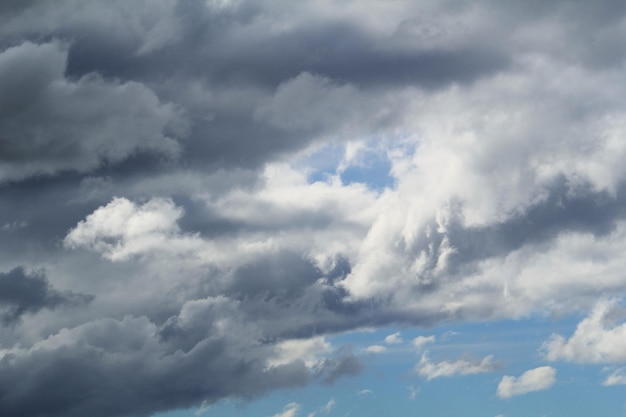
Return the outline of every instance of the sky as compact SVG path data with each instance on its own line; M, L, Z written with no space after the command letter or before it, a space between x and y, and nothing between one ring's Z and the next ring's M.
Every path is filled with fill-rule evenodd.
M547 417L626 417L626 133L626 5L623 1L453 0L178 0L5 0L0 3L0 416L17 417L342 417L392 416Z

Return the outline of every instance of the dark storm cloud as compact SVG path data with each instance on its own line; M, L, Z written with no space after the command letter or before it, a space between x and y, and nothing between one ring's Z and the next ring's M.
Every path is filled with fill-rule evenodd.
M43 272L27 273L23 267L17 267L7 272L0 272L0 319L4 325L16 324L24 314L33 314L45 309L52 310L64 306L77 306L87 304L93 300L93 296L76 293L70 291L62 292L56 290L50 286Z
M21 118L11 124L21 128L28 126L50 138L41 142L45 146L32 147L31 140L16 141L15 136L31 137L35 132L4 133L5 154L28 160L46 158L22 175L66 169L92 170L104 161L117 164L136 151L172 152L173 148L164 145L167 138L186 137L182 149L186 161L197 166L258 166L283 154L301 149L316 139L316 131L287 132L254 120L253 113L264 97L282 83L307 72L357 86L365 91L391 87L400 88L411 85L431 89L457 83L467 83L505 69L510 64L506 52L489 46L463 45L447 50L406 51L393 46L393 40L379 39L348 20L337 19L332 22L319 22L313 19L282 33L273 33L271 26L273 22L262 5L239 4L234 7L210 8L200 2L182 2L173 7L165 7L160 20L144 10L136 10L155 26L145 28L137 27L130 17L122 14L116 20L113 13L100 13L100 5L88 2L83 12L75 12L69 3L58 5L60 11L66 8L67 22L41 23L40 31L68 42L66 75L71 81L95 74L132 83L125 88L136 90L126 104L100 104L108 109L98 121L93 114L81 114L83 100L58 114L49 123L41 124L55 114L43 107L39 113L17 113ZM133 102L155 91L161 99L183 106L190 118L191 130L183 134L178 126L177 115L165 110L165 104L142 101L147 108L139 114L146 118L146 124L119 120L117 114L106 114L117 107L124 113L139 105ZM76 134L87 135L82 126L85 122L106 125L106 136L134 138L124 149L119 142L106 151L99 146L93 150L77 141ZM178 34L175 39L147 53L137 53L149 40L149 29L167 27ZM203 84L207 92L218 97L203 105L193 102L186 92L198 83ZM40 40L35 17L25 15L24 21L34 23L32 38ZM54 13L56 21L60 12L39 3L40 13ZM50 99L56 102L74 98L61 95ZM152 130L144 131L141 126L155 125ZM56 140L56 136L65 136L64 142ZM33 68L49 68L44 63ZM237 95L229 98L229 88ZM89 26L80 21L90 18ZM104 88L98 94L108 94ZM50 34L49 26L56 27Z
M188 352L175 351L169 355L154 337L154 327L145 318L119 320L105 319L87 324L57 337L58 341L42 342L38 349L25 353L21 352L5 355L0 362L2 373L0 384L3 394L0 411L3 415L22 416L56 415L61 416L150 416L155 410L184 407L204 401L211 402L233 394L250 398L281 386L297 386L305 384L310 378L303 364L290 364L265 371L262 353L256 354L252 347L246 352L218 337L208 337ZM63 378L64 383L59 383L59 378Z
M67 55L64 45L55 43L39 44L25 42L0 52L0 86L4 93L0 101L0 164L2 179L18 179L39 174L51 174L65 170L89 171L104 163L116 163L138 151L149 151L175 156L178 152L178 143L169 136L183 131L185 124L176 106L161 103L152 91L137 83L107 82L95 74L87 75L76 81L69 81L63 77Z
M31 349L13 349L4 353L0 363L0 388L4 394L0 403L0 414L17 416L81 416L87 414L95 416L147 416L158 410L192 406L201 402L212 403L222 398L235 396L250 399L277 388L301 386L314 381L331 384L341 377L358 374L362 366L350 352L340 351L320 362L312 369L308 369L301 358L267 368L267 361L274 353L273 344L259 343L258 336L266 330L254 324L253 317L240 316L237 303L221 297L194 301L187 304L178 316L173 317L160 328L145 317L95 320L51 336L39 342ZM57 383L62 374L67 383Z
M435 88L451 83L466 83L506 68L510 62L506 52L489 46L466 45L447 51L433 51L413 52L395 48L391 39L379 39L348 20L336 19L332 22L304 21L302 26L292 28L288 31L276 33L269 25L276 23L269 18L262 6L245 3L219 10L206 8L199 2L181 2L172 12L182 23L180 44L166 46L150 54L137 55L135 51L137 38L105 37L100 33L111 23L104 21L92 28L81 27L79 33L67 33L67 37L76 39L71 48L68 69L70 75L79 76L96 71L113 77L153 79L167 73L174 75L184 72L189 76L205 78L216 84L251 84L273 89L282 82L304 72L310 72L366 87L408 85ZM259 23L267 18L267 25Z

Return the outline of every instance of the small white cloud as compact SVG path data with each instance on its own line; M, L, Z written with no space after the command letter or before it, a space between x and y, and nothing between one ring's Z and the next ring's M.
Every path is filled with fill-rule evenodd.
M414 339L413 340L413 346L417 349L415 350L421 351L426 344L430 343L434 343L436 340L435 336L431 335L432 336L419 336Z
M297 403L294 402L287 404L284 408L282 412L276 414L272 417L295 417L300 409L300 405Z
M563 336L554 334L544 343L542 347L548 360L563 360L582 363L617 363L626 361L626 322L614 326L615 317L622 315L615 301L603 301L598 303L590 315L579 323L573 335L567 341Z
M385 343L390 345L395 344L399 344L403 343L403 340L400 332L397 332L387 336L385 339Z
M371 395L373 395L373 391L369 389L363 389L359 391L358 390L357 395L363 397Z
M328 402L321 410L322 412L327 414L328 413L333 409L336 404L336 402L333 397Z
M469 375L489 372L496 369L498 365L493 359L492 355L486 357L480 360L474 360L460 359L456 361L444 361L435 363L428 360L427 355L425 351L420 361L416 366L416 370L419 375L425 377L429 380L441 377L447 377L457 375Z
M501 398L509 398L513 396L523 395L530 392L546 390L553 386L555 380L556 370L549 366L543 366L525 372L518 378L511 376L504 376L497 387L497 395Z
M409 396L408 396L410 400L414 400L417 396L417 395L420 391L420 387L408 386L407 389L409 392Z
M369 353L383 353L387 351L387 348L383 346L379 345L371 345L366 348L365 351Z
M619 368L610 374L605 380L602 385L606 386L621 385L626 385L626 368Z
M452 338L461 334L460 332L450 330L443 333L440 338L442 340L448 340Z

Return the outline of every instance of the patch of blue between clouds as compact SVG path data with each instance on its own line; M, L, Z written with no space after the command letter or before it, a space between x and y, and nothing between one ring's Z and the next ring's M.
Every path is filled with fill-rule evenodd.
M317 417L339 417L346 416L377 417L391 413L396 417L432 416L455 417L462 415L494 417L500 415L508 417L546 416L555 417L580 417L592 415L607 417L622 417L624 386L604 387L600 385L606 374L601 364L583 366L561 362L547 362L541 352L541 345L553 333L570 336L581 317L567 317L555 320L549 317L538 315L524 319L482 323L446 324L429 329L391 327L369 331L353 332L327 337L327 341L336 347L347 347L360 358L365 367L358 378L343 378L331 386L311 385L306 388L282 389L250 402L235 400L221 401L200 412L198 408L156 414L152 417L272 417L281 414L289 403L297 403L299 408L294 417L307 417L313 413ZM473 375L444 377L428 380L416 374L415 367L424 351L428 351L428 359L433 362L481 358L492 354L501 367L491 372ZM550 389L504 399L497 397L496 390L499 382L504 375L518 376L530 369L545 365L553 366L557 371L555 384ZM420 350L415 349L412 342L416 336L432 336L437 339ZM367 353L366 347L379 344L387 349L384 353ZM332 398L335 404L328 412L322 409ZM399 332L392 342L387 337ZM578 395L582 389L586 395Z
M358 164L348 166L340 175L343 184L361 183L366 185L369 188L377 191L381 191L388 187L392 187L394 183L394 179L390 176L391 164L386 155L379 152L367 151L359 158Z
M352 163L339 173L339 177L344 185L348 185L357 183L365 185L369 189L377 191L382 191L386 188L394 187L394 178L389 174L392 167L386 153L379 149L368 148L359 152L359 154ZM333 146L324 148L307 158L307 163L312 169L308 176L309 183L320 182L327 182L330 177L337 175L338 168L342 161L344 153L344 147Z

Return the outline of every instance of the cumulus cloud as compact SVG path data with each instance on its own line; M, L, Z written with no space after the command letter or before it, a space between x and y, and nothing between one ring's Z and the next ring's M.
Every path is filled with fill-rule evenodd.
M493 360L493 356L491 355L479 360L459 359L455 361L446 361L434 362L428 359L427 353L424 353L420 361L415 367L418 375L425 377L429 380L442 377L449 377L459 375L470 375L491 372L495 370L499 367L498 363Z
M3 1L0 10L0 178L0 271L0 307L6 324L1 339L0 414L15 416L146 416L168 409L213 403L224 398L252 398L273 389L329 382L358 373L362 365L352 353L329 343L331 333L389 326L433 326L442 322L494 320L589 310L599 298L626 296L624 277L626 241L626 86L623 80L624 6L613 1L516 3L475 2L470 5L436 1L273 2L93 1ZM623 363L623 321L615 307L602 304L568 337L555 335L543 346L548 360ZM425 354L415 370L425 378L486 372L496 367L492 358L432 362ZM358 162L361 154L372 151L386 163L382 173ZM418 351L437 339L422 335L412 342ZM352 182L346 172L359 164L364 179ZM377 351L400 340L399 334L367 349ZM372 187L374 176L388 178L385 187ZM71 382L59 387L59 374Z
M500 398L508 398L515 396L522 395L531 392L547 390L553 386L555 382L556 370L549 366L544 366L533 369L527 371L518 377L508 376L504 376L498 385L497 394Z
M542 346L547 360L562 360L581 363L618 363L626 360L626 323L617 324L616 320L625 315L614 300L599 302L590 315L579 323L574 333L567 339L560 335L554 334Z
M158 199L153 199L140 206L124 198L115 198L105 206L99 208L76 225L67 235L64 240L64 244L70 248L84 247L100 253L106 258L115 261L127 259L132 256L157 252L161 250L171 251L178 247L179 251L190 252L197 248L199 244L198 239L193 236L182 236L176 222L182 215L182 210L170 200Z

